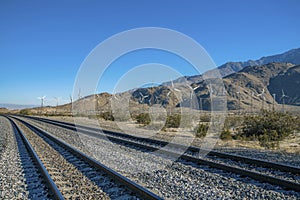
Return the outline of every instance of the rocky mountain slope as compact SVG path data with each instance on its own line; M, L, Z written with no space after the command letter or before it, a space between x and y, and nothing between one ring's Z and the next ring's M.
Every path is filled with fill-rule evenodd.
M258 66L249 66L236 73L231 74L223 78L223 89L215 85L213 80L200 81L189 85L185 85L178 83L173 83L173 85L164 85L146 88L140 88L120 94L112 95L108 93L102 93L85 97L73 102L73 111L86 114L93 113L95 109L102 113L105 112L119 112L127 104L131 113L135 113L148 112L150 108L154 105L165 108L166 110L173 109L177 107L192 107L205 110L211 110L211 95L220 96L224 95L227 99L227 106L228 110L236 110L257 111L261 109L272 109L274 105L277 109L281 109L281 104L283 103L282 94L282 90L287 95L284 99L286 104L295 105L300 105L300 65L295 66L289 63L269 63L269 64ZM56 107L45 107L44 111L48 113L62 113L71 112L72 108L71 104L67 104ZM41 109L31 109L31 113L38 113ZM196 101L197 106L194 105Z
M287 104L300 106L300 65L299 65L289 69L285 72L279 74L279 75L274 77L270 79L270 83L268 87L268 89L272 94L276 94L275 98L278 103L283 103L284 100L286 104ZM288 97L283 98L282 96L283 94L287 96Z
M290 63L296 65L300 64L300 48L296 48L298 49L293 49L283 53L275 55L263 57L257 60L251 60L240 62L228 62L222 65L217 68L218 69L221 76L224 77L231 74L239 71L246 67L253 66L259 66L274 62L283 63ZM187 76L174 80L174 82L179 82L177 83L183 82L187 82L191 84L196 82L200 82L202 80L202 76L200 75L196 75L192 76ZM170 83L168 82L167 81L166 85Z
M278 108L279 104L300 105L300 65L295 65L300 63L300 47L284 53L272 56L264 57L258 60L250 60L246 62L230 62L218 67L223 78L224 89L218 88L213 84L214 80L208 80L204 81L201 76L190 76L180 78L171 82L164 83L159 86L154 86L146 88L140 88L115 95L104 93L88 96L73 102L73 109L77 112L93 113L95 108L100 112L110 112L113 108L115 111L119 109L117 105L121 106L125 105L124 97L129 102L131 111L129 112L141 112L149 110L150 106L156 105L167 109L165 110L173 109L177 107L189 107L196 102L198 108L205 110L210 110L211 106L211 95L217 96L221 94L227 96L227 106L229 110L248 110L270 109L274 106ZM72 112L72 107L70 103L56 107L45 107L44 110L49 113ZM34 113L38 113L41 109L37 108L29 110Z
M300 48L296 48L298 49L293 49L283 53L275 55L263 57L257 60L251 60L243 62L229 62L222 65L218 67L222 76L225 76L239 71L248 66L257 66L267 64L272 62L289 63L296 64L294 65L300 64Z

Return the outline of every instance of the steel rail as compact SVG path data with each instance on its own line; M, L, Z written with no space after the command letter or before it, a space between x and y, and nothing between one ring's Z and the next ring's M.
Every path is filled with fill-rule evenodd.
M216 156L221 158L225 158L237 161L255 165L274 169L278 170L292 173L296 174L300 174L300 168L298 167L280 163L267 161L264 160L251 158L239 155L236 155L228 153L224 153L212 150L210 151L202 149L197 147L191 146L188 147L183 145L159 140L149 138L145 138L131 135L124 133L116 132L107 130L103 130L99 128L90 127L82 125L76 125L72 123L64 122L42 118L28 116L24 116L29 118L59 126L75 131L79 130L84 133L89 134L90 132L84 130L96 131L97 132L101 132L107 135L115 136L139 141L148 143L157 144L164 146L168 145L168 147L172 147L175 149L185 149L192 152L206 152L210 156ZM115 138L105 136L112 140ZM96 137L97 135L92 134Z
M118 183L119 183L127 188L135 194L143 199L156 200L161 200L162 198L143 187L139 185L133 181L106 166L102 164L98 161L88 156L79 150L73 147L49 133L21 119L13 117L15 119L19 121L32 130L36 132L40 133L54 142L58 144L69 151L73 154L79 157L83 160L87 162L92 166L102 171L109 176Z
M14 130L15 134L19 134L20 135L22 140L25 145L26 148L31 155L34 161L37 165L39 170L43 177L46 182L46 184L50 190L55 199L61 200L65 198L63 196L61 193L44 166L42 162L33 148L28 140L24 134L18 126L11 118L7 117L7 118L10 122Z

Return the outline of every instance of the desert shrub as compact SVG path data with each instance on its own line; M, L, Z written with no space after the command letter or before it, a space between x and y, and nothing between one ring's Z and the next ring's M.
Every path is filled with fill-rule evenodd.
M260 146L264 147L268 149L273 149L279 147L279 140L277 139L278 137L277 131L272 130L271 132L267 132L267 130L264 130L265 133L259 136L258 138Z
M85 117L87 116L83 113L77 113L73 116L78 117Z
M206 115L201 115L200 117L200 121L203 122L210 122L211 121L211 117L210 116L205 114Z
M231 140L232 138L232 137L231 133L229 129L225 129L221 132L220 137L220 139L223 140Z
M227 129L229 129L233 127L237 127L241 125L244 119L242 118L244 117L238 116L228 116L225 118L224 127Z
M95 115L88 115L88 119L97 119L97 115L93 114Z
M151 119L149 114L147 113L141 113L136 116L137 123L147 125L151 123Z
M30 115L31 113L29 109L22 109L20 112L20 114L25 115Z
M104 112L100 114L100 117L106 120L113 121L114 121L114 117L112 113L113 112Z
M181 120L181 115L177 114L173 114L175 115L171 115L167 116L166 122L165 124L165 128L179 128Z
M206 124L204 124L200 123L196 128L195 133L196 137L205 137L207 133L209 126Z
M255 116L246 116L243 125L242 132L238 134L242 137L249 138L253 140L258 139L261 146L268 148L273 148L278 146L278 141L282 140L293 132L296 128L297 121L295 117L291 116L290 114L278 112L270 111L263 111L261 115Z

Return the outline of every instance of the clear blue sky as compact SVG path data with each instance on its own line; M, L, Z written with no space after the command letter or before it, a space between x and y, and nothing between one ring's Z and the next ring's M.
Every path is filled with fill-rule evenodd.
M193 38L206 49L218 66L228 61L244 61L250 59L257 59L263 56L281 53L290 49L300 47L300 15L299 11L300 1L296 0L254 0L248 1L196 0L180 1L168 0L162 1L158 0L148 1L133 0L121 1L65 1L1 0L0 8L0 103L33 104L39 104L38 96L47 95L47 104L54 104L53 97L59 96L66 100L71 93L78 69L85 58L96 45L113 35L129 29L141 27L162 27L179 31ZM175 62L171 55L152 56L157 52L140 53L122 63L122 59L115 63L115 68L108 77L117 72L117 67L127 66L126 70L132 66L131 60L136 64L141 64L151 62L160 62L159 58L164 59L163 64L169 60L171 64L181 66L180 73L191 76L194 72L185 67L184 61ZM111 91L113 83L106 77L105 87L99 87L99 91ZM118 80L117 76L111 79Z

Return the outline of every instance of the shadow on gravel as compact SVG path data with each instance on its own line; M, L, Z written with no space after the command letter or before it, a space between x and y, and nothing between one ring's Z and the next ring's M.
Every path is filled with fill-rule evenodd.
M37 169L36 165L32 159L32 158L28 157L29 153L23 143L20 135L19 134L15 134L15 136L17 144L18 151L20 155L21 164L23 171L25 180L26 188L25 188L29 193L28 195L29 199L34 199L38 198L37 195L38 193L40 197L45 195L49 198L51 198L52 197L44 192L48 191L47 187L43 184L41 175L40 174Z
M30 127L27 127L33 131L39 136L63 157L66 161L70 163L79 171L91 181L101 188L101 190L110 196L110 198L114 199L118 197L118 193L117 190L114 190L114 187L123 188L130 194L130 192L121 185L117 183L112 179L106 175L106 174L99 170L98 169L94 170L95 168L93 167L87 162L82 159L75 156L70 152L61 147L56 144L50 139L38 132L34 129ZM109 183L110 181L115 182L113 183ZM93 171L95 172L91 172L91 168ZM100 178L99 179L100 176L105 176Z
M255 185L256 186L261 188L265 190L270 190L282 193L282 194L291 195L295 195L300 197L300 193L297 192L292 190L285 190L285 189L278 186L272 185L268 183L266 183L260 182L248 177L218 169L205 165L198 164L191 161L187 161L181 158L179 158L173 162L179 163L183 165L187 165L197 169L203 170L207 172L217 174L224 177L247 184ZM112 142L116 144L122 145L132 149L134 149L141 152L150 153L163 158L173 160L172 155L168 155L160 153L156 151L149 150L139 147L135 147L131 145L126 143L113 140L109 140ZM174 167L171 164L170 168ZM95 136L98 138L100 137Z

